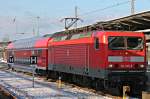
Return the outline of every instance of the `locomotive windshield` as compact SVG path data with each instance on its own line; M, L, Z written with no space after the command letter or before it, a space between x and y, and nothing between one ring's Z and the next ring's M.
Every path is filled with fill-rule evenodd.
M108 37L108 45L109 49L116 50L123 50L127 49L130 50L134 50L143 49L143 39L140 37L123 37L117 36L119 37L116 36L112 36L114 37Z

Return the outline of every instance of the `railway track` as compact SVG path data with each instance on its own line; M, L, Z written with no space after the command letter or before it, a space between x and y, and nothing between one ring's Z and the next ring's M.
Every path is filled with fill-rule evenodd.
M95 96L92 97L97 96L103 96L108 98L109 95L109 97L111 99L111 97L115 97L110 95L107 94L107 95L104 93L99 91L98 93L96 90L94 90L89 88L83 87L73 84L72 84L62 81L62 86L68 86L72 89L74 90L72 91L76 90L80 91L80 90L84 93L88 92L88 94L92 94L91 93ZM27 80L31 82L32 82L31 75L31 73L29 73L22 71L24 72L18 71L13 71L7 68L2 68L4 69L0 69L2 70L8 74L13 75L11 76L16 76L22 79ZM51 85L52 82L56 84L57 86L57 80L52 79L46 80L46 78L42 76L36 75L36 78L39 80L40 78L40 81L36 81L35 82L36 84L46 87L50 87L54 89L54 90L58 90L59 89L55 86ZM27 97L32 99L34 97L32 97L28 95L27 94L27 93L23 91L18 89L19 88L13 87L10 85L5 82L5 85L7 85L7 87L11 87L13 88L11 88L12 92L21 92L18 94L25 94ZM69 95L73 96L74 94L71 90L70 92L68 91L63 91L63 93L67 93L65 92L69 93ZM42 80L46 81L43 83ZM14 93L13 94L14 96Z
M61 85L62 84L64 86L71 86L72 88L76 88L77 90L81 90L86 92L87 91L91 93L94 93L95 95L99 95L107 97L110 97L107 99L111 98L109 99L116 99L114 98L121 99L123 98L120 96L116 96L109 94L105 91L98 91L94 89L81 86L71 83L65 82L67 81L62 81ZM13 71L9 70L11 69L6 69L5 72L12 74L10 75L14 75L18 76L18 75L14 73L19 73L24 74L28 76L32 76L32 73L31 72L27 72L23 71L24 72L20 71L15 71L17 70ZM37 79L42 79L47 82L53 82L57 83L59 81L56 79L48 79L47 81L46 77L38 75L36 75L34 76L39 78ZM41 82L37 81L34 82L37 84L39 84L46 87L48 87L50 86L46 83ZM22 77L25 79L31 81L33 80L25 77ZM19 77L21 77L23 76L19 75Z
M84 86L80 86L75 84L64 81L62 81L62 85L65 86L70 86L72 88L76 88L77 90L81 90L86 92L87 91L95 94L96 95L100 95L106 97L110 97L107 99L111 98L109 99L122 99L122 97L120 96L115 96L111 94L107 91L98 91L94 89L85 87ZM30 78L32 76L32 72L22 71L19 70L21 69L13 71L7 67L6 67L2 69L4 70L2 71L4 71L12 75L14 75L20 77L24 79L32 82L32 79ZM34 76L37 78L45 81L45 83L39 81L35 81L36 84L39 84L45 87L49 87L50 86L56 90L57 90L59 89L55 88L57 86L52 86L46 83L50 83L53 82L57 84L58 80L59 79L49 79L47 80L45 76L37 75ZM21 75L29 76L29 77L25 77ZM71 91L70 94L72 94Z
M51 90L56 90L60 91L61 90L61 93L65 94L63 95L58 95L57 93L57 96L62 97L70 97L74 96L78 95L76 96L81 96L81 98L83 97L85 98L90 96L91 97L102 97L102 95L97 94L93 92L87 91L89 89L85 90L85 88L78 87L74 85L70 85L66 83L62 82L62 85L66 87L67 85L67 88L61 87L63 88L59 89L55 86L57 83L56 82L56 81L54 82L55 81L51 82L47 81L43 83L42 80L45 78L41 77L38 76L37 79L42 79L37 81L35 81L36 86L38 85L39 87L39 85L43 87L44 88L49 88L50 86ZM15 87L8 83L10 80L6 79L6 80L1 79L1 83L2 83L6 86L2 86L10 89L10 91L9 89L10 93L11 93L18 99L22 99L24 98L19 98L18 95L15 96L15 93L19 94L19 96L23 96L28 98L26 99L38 99L36 98L25 91L22 91L24 90L17 88L19 87L18 85ZM22 79L23 79L30 82L32 81L31 77L30 77L31 75L21 72L14 71L16 72L9 70L11 69L5 69L5 70L3 69L2 73L6 72L5 73L7 79L7 76L11 77L11 76L13 77L14 76L16 80L14 81L14 79L11 80L12 84L13 83L17 82L17 80ZM56 83L55 84L55 85L52 84L50 83L54 83L53 82ZM54 96L49 96L52 97L56 97ZM75 91L76 93L73 92ZM108 98L103 98L106 99ZM83 92L80 92L81 91Z

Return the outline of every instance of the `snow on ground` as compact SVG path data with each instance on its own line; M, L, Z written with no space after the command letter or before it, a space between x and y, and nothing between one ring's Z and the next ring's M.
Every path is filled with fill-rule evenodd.
M110 98L96 94L87 90L84 90L80 88L73 87L70 85L65 85L63 83L61 88L59 88L57 87L57 83L55 82L47 82L42 78L35 77L35 86L33 89L32 84L32 77L27 75L25 75L21 73L12 72L6 71L0 71L0 85L1 85L10 92L14 95L19 99L54 99L52 98L57 99L80 99L112 99Z
M2 58L0 58L0 62L3 63L7 63L7 61Z

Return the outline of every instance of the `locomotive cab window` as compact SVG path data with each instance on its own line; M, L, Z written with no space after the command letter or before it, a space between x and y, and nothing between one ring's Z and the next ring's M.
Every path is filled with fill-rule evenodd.
M143 43L143 39L140 37L123 37L119 36L121 37L117 36L113 36L115 37L109 37L108 40L108 45L109 49L114 50L138 50L143 49L144 44Z
M144 45L143 39L140 37L128 37L127 40L127 45L128 43L127 49L143 49Z
M94 47L95 49L99 49L99 38L95 37L97 38L94 38Z

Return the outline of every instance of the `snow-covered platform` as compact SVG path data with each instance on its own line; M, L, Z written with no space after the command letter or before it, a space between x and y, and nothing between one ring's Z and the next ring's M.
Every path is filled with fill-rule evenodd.
M35 82L34 87L33 89L32 82L32 76L26 75L22 74L24 73L19 73L8 71L0 71L0 85L2 86L8 91L16 97L18 98L16 99L61 99L95 99L111 99L111 98L104 96L99 95L93 92L91 92L88 90L84 90L80 88L71 86L72 85L67 85L63 84L61 88L58 88L57 86L57 82L48 82L44 80L44 78L35 77Z

